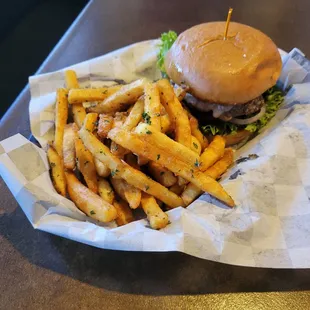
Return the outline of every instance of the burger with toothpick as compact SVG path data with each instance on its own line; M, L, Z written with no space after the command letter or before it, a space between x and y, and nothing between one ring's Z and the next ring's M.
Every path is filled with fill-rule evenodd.
M161 36L162 41L158 58L158 64L162 72L168 76L173 84L181 86L186 89L184 103L198 119L202 130L209 139L216 135L221 135L225 137L227 145L239 146L261 131L274 115L279 108L283 100L283 92L274 87L281 73L282 63L278 49L274 42L266 35L253 27L230 21L231 11L229 11L227 22L211 22L198 25L187 30L177 36L175 32L170 31Z

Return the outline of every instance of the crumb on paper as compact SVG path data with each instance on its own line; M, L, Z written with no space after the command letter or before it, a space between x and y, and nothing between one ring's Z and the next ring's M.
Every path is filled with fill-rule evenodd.
M244 157L242 157L236 160L236 164L242 163L247 161L250 160L254 160L260 157L258 156L260 155L254 154L249 154L248 156Z
M239 169L236 171L231 175L230 174L229 180L234 180L238 178L238 176L246 174L240 169Z

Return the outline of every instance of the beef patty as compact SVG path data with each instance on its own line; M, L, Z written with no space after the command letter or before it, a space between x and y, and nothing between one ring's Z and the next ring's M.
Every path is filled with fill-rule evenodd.
M265 103L264 99L262 95L250 101L243 104L233 105L224 105L202 101L198 99L187 93L184 100L189 106L197 109L202 112L212 112L214 118L218 118L224 121L228 121L233 118L239 116L250 115L259 111L263 107Z
M262 95L244 104L235 105L232 109L222 114L219 118L225 121L229 121L231 119L235 117L247 115L250 115L256 112L257 112L264 106L265 102L263 97Z

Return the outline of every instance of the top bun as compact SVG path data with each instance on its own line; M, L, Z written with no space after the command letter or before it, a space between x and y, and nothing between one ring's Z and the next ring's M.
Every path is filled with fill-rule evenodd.
M191 28L180 34L167 54L165 60L165 66L167 74L177 84L185 83L190 88L189 92L199 99L220 104L241 104L249 101L257 97L269 88L274 86L280 75L282 64L280 55L276 46L270 38L261 32L249 26L233 22L230 23L228 32L227 39L223 41L223 36L226 22L211 22L198 25Z

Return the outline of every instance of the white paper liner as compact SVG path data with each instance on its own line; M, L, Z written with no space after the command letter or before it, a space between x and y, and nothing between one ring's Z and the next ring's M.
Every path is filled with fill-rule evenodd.
M96 222L86 216L76 208L72 202L57 194L50 180L45 152L19 134L2 141L0 145L0 173L29 220L35 228L101 248L131 251L178 251L202 258L234 265L280 268L310 268L310 102L310 83L294 85L286 97L285 105L262 133L237 152L237 158L255 153L259 158L239 163L229 170L222 179L223 186L230 193L237 203L237 207L229 210L214 205L211 197L207 195L202 196L187 208L177 208L168 212L171 224L159 231L150 229L146 220L140 220L118 228L113 222L106 225ZM156 69L157 39L132 45L103 56L69 67L76 71L82 86L98 86L106 84L106 80L119 79L129 82L142 76L154 79L160 78L160 72ZM29 109L32 133L44 148L49 140L53 140L54 130L54 120L55 92L57 88L65 86L63 70L30 78L31 100Z

